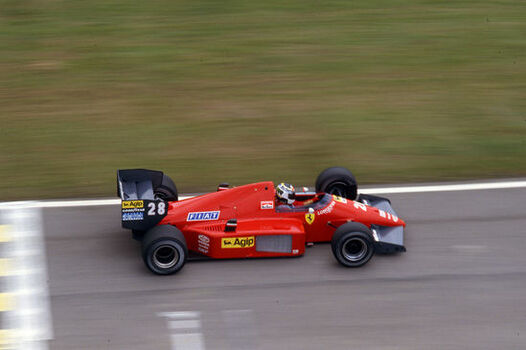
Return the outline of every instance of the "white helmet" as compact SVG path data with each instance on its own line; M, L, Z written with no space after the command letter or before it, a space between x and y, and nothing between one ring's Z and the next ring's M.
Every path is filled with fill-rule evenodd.
M292 204L295 200L295 190L293 186L289 184L285 183L280 183L276 188L276 196L278 200L284 202L288 204Z

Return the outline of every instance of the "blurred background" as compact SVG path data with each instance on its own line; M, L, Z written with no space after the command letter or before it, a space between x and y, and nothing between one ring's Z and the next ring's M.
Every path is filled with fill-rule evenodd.
M299 185L311 185L321 168L340 164L353 170L360 183L388 183L524 176L526 170L526 8L522 1L445 1L417 0L318 1L301 0L279 1L221 1L3 0L0 10L0 199L115 196L115 171L119 168L141 167L165 171L176 182L181 192L212 190L221 181L239 184L261 180L287 181Z

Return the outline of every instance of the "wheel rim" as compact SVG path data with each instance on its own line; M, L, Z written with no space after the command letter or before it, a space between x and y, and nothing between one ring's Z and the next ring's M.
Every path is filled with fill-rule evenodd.
M342 249L342 253L346 260L355 262L360 260L365 257L368 251L368 247L366 241L358 237L354 237L349 239L343 244Z
M173 246L169 245L161 245L154 250L153 257L153 261L155 265L161 268L165 269L173 267L178 262L179 258L179 254L177 250Z

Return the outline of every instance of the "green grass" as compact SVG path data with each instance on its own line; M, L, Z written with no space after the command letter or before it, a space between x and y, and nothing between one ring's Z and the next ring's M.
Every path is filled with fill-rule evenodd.
M163 170L173 177L182 192L213 189L220 180L238 184L265 179L308 185L323 167L342 164L355 172L360 183L421 181L520 176L526 175L526 3L519 1L421 1L395 0L341 1L197 1L139 1L91 0L45 1L3 0L0 10L0 199L113 196L116 168L142 167Z

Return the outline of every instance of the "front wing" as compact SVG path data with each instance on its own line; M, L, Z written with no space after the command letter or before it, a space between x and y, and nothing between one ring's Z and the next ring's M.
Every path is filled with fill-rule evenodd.
M373 237L375 241L375 248L378 253L386 253L405 252L406 250L403 244L403 240L404 226L389 226L371 225L371 229L373 233ZM382 197L364 194L359 194L358 201L367 205L372 206L392 215L397 216L388 199Z

